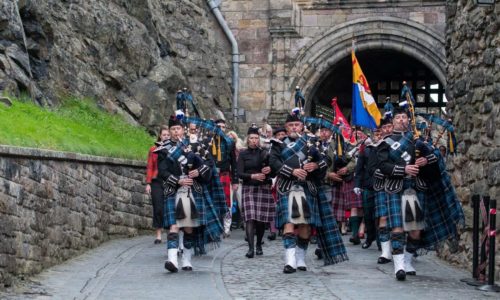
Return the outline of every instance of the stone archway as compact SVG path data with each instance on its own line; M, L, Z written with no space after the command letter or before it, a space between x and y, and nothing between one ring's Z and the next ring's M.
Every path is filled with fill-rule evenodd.
M329 69L341 60L350 55L352 40L356 39L356 47L358 51L368 51L372 49L397 51L418 60L433 72L442 84L446 85L446 78L445 74L446 66L444 36L420 23L393 17L368 17L354 20L333 27L324 34L311 42L300 50L290 68L287 84L291 91L297 85L301 86L306 98L311 94L317 83L327 76ZM311 108L310 103L305 106L308 112ZM292 98L283 100L291 102Z

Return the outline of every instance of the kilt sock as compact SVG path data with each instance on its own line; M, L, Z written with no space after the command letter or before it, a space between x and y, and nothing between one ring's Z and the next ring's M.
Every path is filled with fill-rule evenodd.
M179 245L179 235L180 234L171 232L167 236L167 249L177 249Z
M403 232L391 232L390 236L391 238L392 254L395 255L404 254L405 242L405 233Z

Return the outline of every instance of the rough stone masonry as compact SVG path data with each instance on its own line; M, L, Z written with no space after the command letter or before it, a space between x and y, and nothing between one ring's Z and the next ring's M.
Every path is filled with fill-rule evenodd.
M97 99L106 110L124 115L131 123L140 124L153 131L166 121L175 108L175 94L178 89L184 87L190 88L206 118L217 117L230 107L231 92L230 47L204 0L184 0L174 1L152 0L82 0L60 1L38 0L1 0L0 5L0 92L5 91L13 94L28 93L39 103L52 104L68 96L89 97Z
M494 5L486 6L478 6L475 0L448 0L447 5L447 28L446 33L447 73L447 98L451 100L448 104L447 110L453 118L459 143L457 149L459 154L447 165L451 168L453 182L462 201L466 216L466 230L461 237L461 243L462 255L452 256L446 251L442 251L442 256L470 268L472 263L471 235L472 219L472 212L469 201L473 194L488 195L500 202L500 68L500 1L496 0ZM496 278L500 278L500 240L497 236L496 255ZM497 225L500 220L497 213Z
M144 194L144 177L145 163L141 162L43 150L0 146L0 286L10 285L15 277L20 278L37 273L43 269L77 255L113 237L122 236L135 236L142 230L150 229L152 208L149 197Z

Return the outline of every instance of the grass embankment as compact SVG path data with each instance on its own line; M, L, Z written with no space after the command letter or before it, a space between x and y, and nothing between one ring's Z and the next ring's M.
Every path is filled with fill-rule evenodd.
M154 140L142 127L137 127L130 124L117 115L111 115L98 108L94 102L87 99L83 100L71 99L65 100L58 108L42 108L28 101L13 99L13 105L8 107L0 103L0 144L38 148L74 152L93 155L142 160L146 159L148 150Z

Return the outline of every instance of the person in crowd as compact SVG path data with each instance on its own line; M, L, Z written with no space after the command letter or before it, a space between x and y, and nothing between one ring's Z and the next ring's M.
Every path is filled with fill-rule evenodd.
M366 228L367 235L366 239L362 245L363 250L369 248L374 241L377 240L377 231L375 219L375 197L376 193L373 189L373 176L377 163L377 153L376 148L381 138L381 133L378 128L373 131L372 137L365 140L359 151L355 172L355 185L354 192L358 195L362 195L363 205L364 221Z
M220 180L223 186L226 199L226 203L229 210L229 213L227 217L228 222L224 222L224 226L225 232L229 232L229 228L231 225L231 196L232 192L237 191L239 183L237 173L236 146L234 142L230 143L223 137L218 135L214 135L211 143L210 150L214 159L219 174ZM221 119L215 120L215 125L220 128L223 133L226 134L227 126L225 120Z
M230 235L230 230L232 229L243 228L242 219L242 212L243 208L242 203L242 192L241 183L236 190L232 190L230 194L231 202L231 219L230 222L232 223L225 227L225 235L226 237ZM244 142L240 139L235 131L230 131L227 133L228 137L232 139L235 145L235 155L237 160L241 151L243 151L246 147Z
M400 107L394 109L393 116L393 133L385 137L377 149L378 168L382 174L384 183L384 189L387 194L386 203L388 211L387 220L387 225L391 230L390 237L392 249L392 257L394 264L394 272L397 280L405 280L407 275L415 275L416 271L412 265L411 261L414 254L419 247L422 237L421 232L425 226L424 214L425 188L429 179L420 177L419 173L424 169L437 162L437 158L428 147L421 143L422 148L418 149L412 133L408 128L409 120L408 112ZM408 238L404 235L408 231Z
M326 198L320 186L320 181L325 176L329 162L328 157L319 153L308 142L308 136L303 134L304 125L299 116L300 110L295 108L293 113L287 116L285 125L287 132L287 137L282 141L273 141L270 156L270 163L272 174L277 176L278 202L276 208L276 227L283 229L283 242L285 250L285 264L283 272L287 274L292 273L297 270L306 271L307 267L305 261L306 253L311 235L312 226L316 229L325 265L337 263L347 259L346 253L337 224L332 214L330 202Z
M286 131L284 127L279 127L275 129L273 133L273 138L269 141L273 140L278 142L283 140L286 136ZM270 234L266 237L271 241L276 240L277 235L278 231L275 225L274 215L273 219L270 223L269 221ZM277 194L276 181L274 177L272 180L272 186L271 191L273 196L274 202L275 204L277 201Z
M271 192L271 180L270 176L271 169L269 166L269 151L265 150L260 147L260 139L258 129L255 125L248 129L247 136L247 149L242 151L238 158L238 174L242 182L242 196L243 212L245 223L246 235L249 248L246 257L252 258L256 255L263 255L262 245L262 241L265 230L266 224L274 219L275 207ZM255 245L255 233L257 237L257 242Z
M373 175L373 189L375 193L375 216L377 224L378 233L378 237L381 249L382 252L377 261L378 264L386 264L392 261L392 251L390 239L390 228L388 227L387 218L389 214L387 203L387 194L382 183L384 178L377 166L377 167ZM393 130L392 118L386 117L380 121L380 130L381 138L377 144L377 150L384 138L391 135ZM378 166L378 157L377 159L377 164Z
M299 86L296 86L294 98L295 102L295 107L299 107L299 108L301 112L304 111L305 105L305 99Z
M260 143L262 148L269 150L271 146L270 141L271 138L273 138L273 130L270 124L265 123L260 129L259 127Z
M154 240L154 244L161 244L162 240L163 216L163 189L162 182L158 176L158 155L154 151L166 141L170 138L168 126L162 125L155 144L149 150L147 162L146 187L146 193L151 195L153 210L153 226L156 231L156 239Z
M156 149L158 156L158 175L164 183L165 192L164 213L164 227L169 229L167 240L167 252L168 258L163 266L170 272L178 272L178 267L179 230L183 230L184 234L183 242L184 250L182 256L182 269L188 271L192 270L191 258L193 254L205 254L205 243L212 243L217 245L223 232L223 228L219 218L212 194L216 192L222 193L222 190L214 191L213 187L210 189L214 166L211 157L203 157L193 152L189 139L185 135L181 113L181 117L175 115L170 117L168 125L171 137L160 148Z

